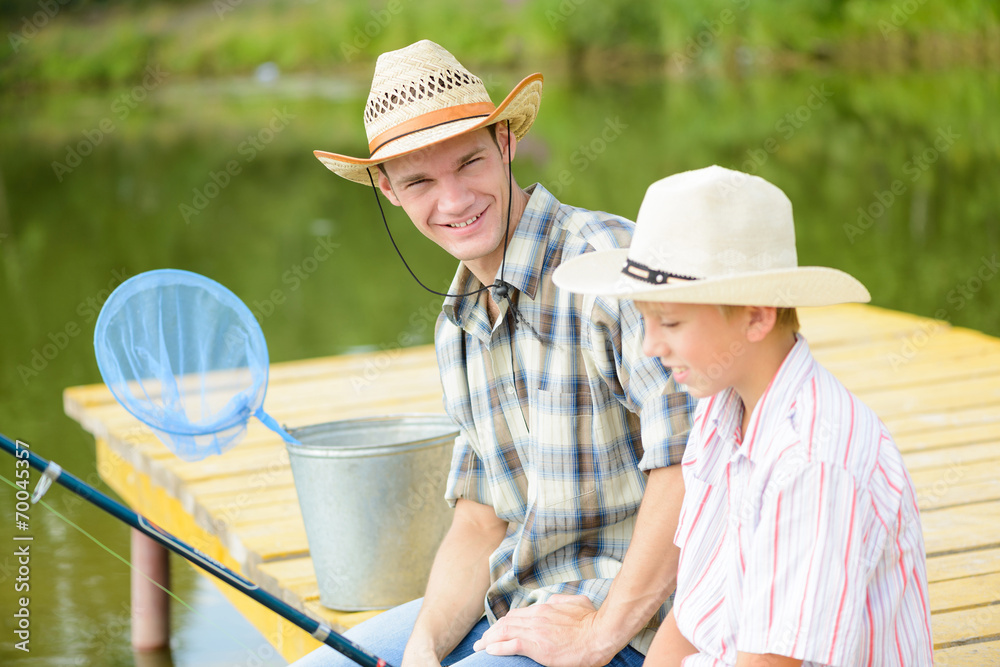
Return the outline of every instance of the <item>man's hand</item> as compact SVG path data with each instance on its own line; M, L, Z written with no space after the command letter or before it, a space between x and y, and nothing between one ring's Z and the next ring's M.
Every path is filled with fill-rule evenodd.
M597 612L590 599L582 595L553 595L547 602L511 610L493 625L474 646L475 651L484 650L493 655L523 655L549 667L598 667L607 664L620 648L609 643L597 628Z
M599 612L585 596L554 595L544 604L536 604L510 611L483 635L474 648L498 655L524 655L548 667L604 666L637 635L667 598L675 586L678 550L671 541L676 529L684 490L680 464L653 470L650 474L630 545L621 570L615 578Z

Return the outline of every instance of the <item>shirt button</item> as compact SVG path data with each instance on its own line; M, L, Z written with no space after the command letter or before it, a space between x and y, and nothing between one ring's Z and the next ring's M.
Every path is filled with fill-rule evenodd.
M514 385L508 383L507 388L507 393L511 395L515 394L515 390Z

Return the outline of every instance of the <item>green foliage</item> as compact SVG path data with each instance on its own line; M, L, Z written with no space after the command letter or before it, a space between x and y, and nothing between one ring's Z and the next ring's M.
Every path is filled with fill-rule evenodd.
M874 0L711 0L509 0L487 4L455 0L371 0L367 2L306 2L302 0L213 0L209 2L154 2L143 0L99 0L61 5L59 0L15 0L0 12L8 38L0 49L0 84L21 86L106 85L134 81L151 62L179 76L228 76L249 74L262 62L275 62L283 71L318 72L369 67L378 54L426 37L442 42L471 65L524 66L526 62L564 61L573 69L619 69L627 63L672 59L696 70L747 65L758 67L849 54L860 44L904 52L912 39L944 40L949 46L976 35L983 46L1000 39L997 3L969 0L945 3L922 0L897 0L891 4ZM983 55L950 48L951 56L966 61L981 61Z

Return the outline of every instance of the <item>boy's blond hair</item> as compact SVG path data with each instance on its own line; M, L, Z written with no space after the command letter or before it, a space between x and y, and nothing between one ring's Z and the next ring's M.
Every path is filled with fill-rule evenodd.
M776 307L776 313L775 330L787 330L793 333L798 333L800 329L800 325L795 308L783 307ZM641 312L645 309L653 313L658 313L662 307L661 302L651 301L647 301L636 299L634 302ZM716 306L727 320L740 310L747 307L743 305L722 305L716 304Z
M776 319L774 328L777 330L787 330L793 333L798 333L800 329L800 325L795 308L779 307L776 310ZM725 305L718 306L724 317L729 318L739 310L747 306Z

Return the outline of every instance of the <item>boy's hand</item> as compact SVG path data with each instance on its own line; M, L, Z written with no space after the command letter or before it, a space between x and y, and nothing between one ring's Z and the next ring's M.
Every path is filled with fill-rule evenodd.
M581 595L553 595L547 602L511 610L491 627L474 646L476 651L484 650L492 655L523 655L549 667L598 666L607 664L621 647L599 644L606 635L596 630L597 611L588 597Z

